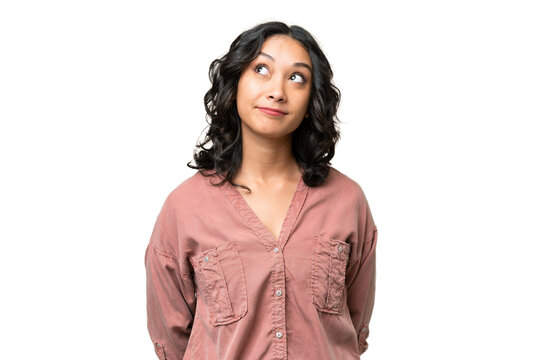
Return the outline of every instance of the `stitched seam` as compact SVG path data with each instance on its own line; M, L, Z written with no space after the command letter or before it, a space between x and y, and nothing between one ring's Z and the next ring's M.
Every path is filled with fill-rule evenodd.
M216 318L215 311L215 302L208 288L207 287L207 281L206 277L202 268L199 268L199 273L201 277L201 281L204 292L208 298L209 304L208 308L210 313L210 318L212 323L215 323L215 316Z
M334 314L341 314L343 307L343 303L344 297L343 295L345 279L343 274L345 263L344 259L334 259L330 258L330 267L328 279L328 285L327 300L323 311ZM332 290L330 284L331 286L331 278L338 281L339 286L336 290L335 296L337 300L337 309L330 307L329 301L329 297ZM332 268L336 268L339 269L339 273L336 275L332 275ZM333 264L335 260L338 264Z
M374 237L374 233L378 231L376 226L375 226L372 232L372 236L367 240L363 242L364 246L366 244L370 244L372 241ZM363 259L361 257L355 261L347 266L346 269L347 272L359 262Z
M242 272L242 279L243 285L241 288L241 303L246 305L242 308L240 308L240 312L238 315L239 318L243 317L246 313L248 304L247 299L247 283L245 277L244 267L236 244L237 243L233 242L234 250L237 257L239 261Z
M358 260L357 260L352 263L351 263L347 266L347 270L346 270L347 272L357 264L360 260L359 258Z
M312 252L312 270L311 283L312 303L317 307L315 308L319 309L319 306L316 301L315 291L317 274L317 269L316 258L317 256L316 249L318 238L318 236L315 240L315 243Z
M179 264L178 258L171 252L166 250L161 249L157 247L153 244L150 244L150 245L154 250L157 253L168 258L172 259L177 263Z
M350 257L350 244L348 243L337 240L335 240L339 245L337 246L343 246L344 253L334 258L331 257L331 265L336 265L335 268L339 269L339 271L335 278L339 285L336 295L337 299L337 310L331 310L340 315L343 309L344 299L343 293L345 285L347 264ZM338 262L337 264L333 264L334 260ZM332 272L330 272L330 276L332 276Z
M331 288L332 268L332 260L331 256L328 256L329 263L328 270L328 275L326 281L326 289L327 289L326 293L326 297L324 305L324 309L326 310L333 311L333 309L330 309L329 300L330 300Z
M372 242L374 238L375 233L378 231L376 226L374 226L374 228L371 234L371 237L366 240L365 243L372 243Z
M153 249L155 253L164 257L171 259L177 264L179 269L180 269L180 264L176 256L170 252L169 251L160 249L156 247L152 244L150 244L151 248ZM179 271L181 278L185 280L192 280L192 274Z
M232 304L229 293L229 287L227 283L226 276L221 261L220 253L218 253L218 259L217 264L220 268L222 276L223 287L225 290L226 299L222 299L222 304L228 309L225 310L229 311L233 318L234 318L235 315L232 308ZM219 323L225 322L229 321L230 317L223 317L221 313L217 313L216 316L216 322ZM223 304L224 301L225 304Z
M339 286L336 297L337 296L339 297L338 306L338 313L341 313L343 309L344 296L345 278L346 272L345 274L346 261L342 259L340 259L340 265L339 282Z

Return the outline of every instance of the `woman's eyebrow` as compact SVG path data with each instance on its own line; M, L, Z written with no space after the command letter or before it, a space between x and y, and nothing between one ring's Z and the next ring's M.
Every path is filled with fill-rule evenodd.
M301 62L296 62L292 64L294 65L292 66L299 67L304 67L308 69L312 74L313 72L311 68L308 64ZM273 61L275 60L272 56L262 51L260 51L258 55L261 55L266 57L272 60Z

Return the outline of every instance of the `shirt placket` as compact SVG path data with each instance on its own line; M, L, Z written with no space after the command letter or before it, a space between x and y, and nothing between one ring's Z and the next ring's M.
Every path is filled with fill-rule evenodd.
M272 302L273 338L274 359L287 359L287 343L285 297L285 289L286 285L285 280L285 272L284 259L282 249L276 244L273 250L273 261L272 286L273 290L272 297Z
M272 288L272 325L273 331L272 338L273 358L277 360L287 359L286 303L285 261L283 250L288 240L293 227L306 199L309 188L300 178L298 185L283 223L277 242L271 233L248 205L236 188L232 185L228 184L223 188L228 199L239 213L243 219L251 228L264 245L267 252L271 258L272 264L271 284Z

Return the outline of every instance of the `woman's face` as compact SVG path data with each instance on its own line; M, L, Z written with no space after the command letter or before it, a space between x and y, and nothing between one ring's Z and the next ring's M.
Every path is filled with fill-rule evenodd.
M236 100L238 112L242 122L242 132L250 131L260 136L277 138L289 135L300 125L307 111L312 84L312 72L313 66L309 54L298 41L283 35L275 35L266 39L257 58L244 69L239 79Z

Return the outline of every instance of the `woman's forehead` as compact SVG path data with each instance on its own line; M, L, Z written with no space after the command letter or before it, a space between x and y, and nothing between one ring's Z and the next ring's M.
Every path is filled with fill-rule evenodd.
M282 61L294 63L306 63L312 66L309 54L300 42L288 36L282 35L273 35L265 40L258 55L259 56L263 56L275 61L281 60Z

